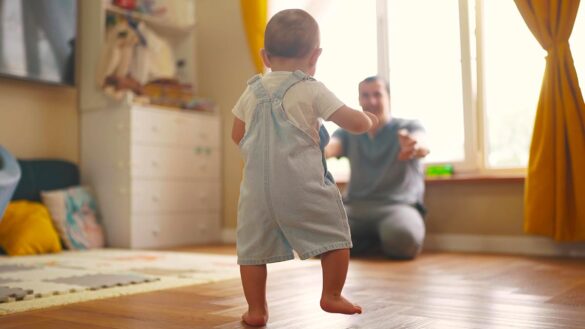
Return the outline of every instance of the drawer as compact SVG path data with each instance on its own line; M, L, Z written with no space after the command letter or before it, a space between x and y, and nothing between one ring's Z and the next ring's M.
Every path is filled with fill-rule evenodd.
M214 116L210 115L201 114L196 117L196 129L185 129L180 133L183 139L190 142L197 146L204 146L219 147L220 143L220 125L221 123L218 116Z
M218 148L179 148L161 147L135 144L131 146L131 157L130 170L132 178L216 178L220 177L220 156Z
M147 180L136 180L132 182L132 194L131 204L132 214L155 214L168 213L193 212L205 210L214 210L216 211L220 209L220 184L219 180L195 180L169 181Z
M198 113L184 113L165 110L160 110L137 107L133 109L131 117L132 126L131 133L131 139L133 143L137 143L168 146L219 146L220 142L220 117L214 115Z
M131 142L152 143L162 145L167 145L180 144L181 140L171 112L165 113L161 110L145 110L133 108L131 112L131 126L130 130L131 134Z
M202 211L188 214L162 215L146 215L132 216L132 248L146 248L167 247L185 245L189 245L218 242L220 238L220 218L219 211L211 212Z

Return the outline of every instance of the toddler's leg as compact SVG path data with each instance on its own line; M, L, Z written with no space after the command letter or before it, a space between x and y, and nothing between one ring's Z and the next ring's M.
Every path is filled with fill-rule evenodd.
M266 298L266 288L267 270L266 265L241 265L240 268L241 279L244 292L248 305L248 311L242 315L242 320L247 324L253 326L264 326L268 320L268 312Z
M361 307L353 304L344 298L341 294L347 274L349 262L349 249L340 249L327 252L321 255L321 260L323 275L323 289L320 303L321 307L324 311L333 313L354 314L356 313L361 314L362 310Z

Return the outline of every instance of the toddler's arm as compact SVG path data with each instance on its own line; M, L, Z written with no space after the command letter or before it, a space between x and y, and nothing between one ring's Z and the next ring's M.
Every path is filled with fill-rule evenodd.
M355 110L348 107L344 105L337 110L329 117L328 121L332 121L342 128L352 133L356 134L360 134L366 132L374 127L378 125L378 120L376 116L368 112L364 112Z
M243 137L245 133L245 122L236 117L234 117L233 125L232 130L232 140L238 145Z

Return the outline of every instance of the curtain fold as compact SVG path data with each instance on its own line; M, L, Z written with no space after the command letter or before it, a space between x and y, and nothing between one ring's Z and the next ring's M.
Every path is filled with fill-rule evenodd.
M579 0L514 0L525 22L542 47L547 51L546 64L536 115L530 151L524 198L524 230L528 233L548 236L560 241L585 241L585 105L578 81L568 40L571 34L579 6Z
M241 11L251 57L254 63L255 67L257 73L263 73L264 67L262 60L260 56L260 51L263 47L264 41L264 31L267 21L267 14L268 0L240 0Z

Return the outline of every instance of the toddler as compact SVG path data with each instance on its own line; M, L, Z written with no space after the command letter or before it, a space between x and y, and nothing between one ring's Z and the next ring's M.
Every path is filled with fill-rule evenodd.
M341 295L349 265L349 250L352 246L348 222L339 191L327 169L322 150L329 140L329 136L321 123L321 119L332 121L353 133L363 133L377 125L377 118L372 114L354 110L346 106L321 83L312 78L315 73L317 61L321 53L318 23L306 12L297 8L278 12L266 25L264 47L261 51L262 59L271 72L253 77L232 111L235 116L231 136L239 147L245 162L243 179L241 183L237 225L237 252L243 288L248 307L241 319L250 326L264 326L268 320L266 294L267 264L292 259L294 249L302 260L320 255L323 279L320 307L327 312L350 314L361 313L361 307L353 304Z

